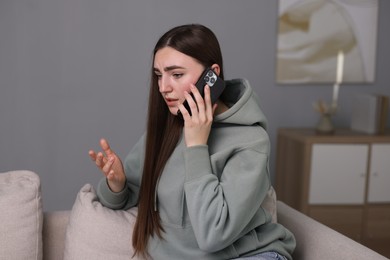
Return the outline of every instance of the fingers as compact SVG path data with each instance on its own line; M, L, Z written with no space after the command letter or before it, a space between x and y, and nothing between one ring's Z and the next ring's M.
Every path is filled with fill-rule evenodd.
M178 113L177 111L178 116L180 113L181 115L185 121L189 120L193 114L193 113L197 113L197 106L194 100L193 96L192 96L186 91L184 92L185 100L186 102L182 102L178 107ZM183 105L186 103L187 107ZM191 115L190 113L191 111Z
M190 92L191 90L192 95L187 92L184 93L187 102L190 110L192 119L193 118L198 118L202 121L204 121L204 119L212 117L213 113L213 107L211 103L210 90L209 86L205 84L204 92L204 96L203 98L199 91L195 86L196 85L191 85ZM184 106L179 105L179 110L182 114L184 118L186 114L188 118L191 115L188 113L186 113L186 110Z
M108 161L106 162L102 168L102 170L104 174L106 177L110 177L112 180L113 174L114 176L114 171L112 169L113 164L115 160L115 158L113 157L109 157Z
M189 107L191 111L191 116L193 117L197 117L198 113L198 105L200 105L195 102L196 98L194 92L191 92L194 94L192 95L187 92L184 93L184 94Z
M204 90L205 94L204 96L205 100L205 109L207 116L212 118L215 110L216 108L216 104L212 105L210 91L210 87L207 85L206 85Z
M196 101L196 109L195 107L197 113L196 114L200 122L205 122L212 121L213 119L213 114L214 108L211 102L210 89L210 87L206 84L204 88L204 96L203 98L199 91L194 85L190 87Z
M113 154L113 151L112 151L110 146L106 139L102 138L100 141L100 145L102 149L108 157L109 156Z
M96 161L96 158L97 156L95 152L96 151L90 150L89 153L90 158L94 161Z
M96 158L97 159L102 159L104 163L107 161L107 157L115 157L115 154L111 148L107 140L103 138L100 141L100 145L104 153L100 152L96 155L94 151L92 150L89 151L89 153L92 159Z
M108 180L108 184L111 190L115 192L118 192L122 190L125 184L126 179L122 163L120 159L111 149L108 143L105 139L100 139L100 145L103 150L104 151L96 153L94 150L89 150L88 154L93 162L94 161L96 165L102 172L107 179Z
M105 154L105 155L101 152L100 152L96 154L96 152L92 150L89 151L89 155L92 160L97 164L97 166L101 168L103 164L105 164L107 161L107 157L114 157L115 153L111 150L110 146L107 141L103 138L100 141L100 145Z
M90 150L89 153L90 158L94 161L97 167L102 170L105 176L111 180L114 178L114 172L112 168L113 165L115 161L115 157L113 156L108 157L108 158L103 155L103 153L99 152L97 155L96 152L92 150Z

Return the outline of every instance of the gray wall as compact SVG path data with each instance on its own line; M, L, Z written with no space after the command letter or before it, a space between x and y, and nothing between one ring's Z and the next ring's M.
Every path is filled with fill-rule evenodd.
M44 210L70 209L80 188L87 182L95 185L102 176L88 158L88 149L97 149L100 137L106 137L118 154L124 157L144 130L147 105L148 74L151 63L151 51L158 37L169 28L176 25L195 22L205 24L214 30L221 42L227 78L244 77L249 80L261 98L263 109L269 120L269 131L273 147L271 165L272 175L275 167L276 132L279 127L314 127L319 116L312 108L312 102L321 98L331 100L332 88L324 85L298 86L280 86L275 83L275 55L277 24L277 1L263 0L253 0L237 1L233 0L195 1L167 0L162 1L96 0L0 0L0 167L0 171L27 169L37 172L42 180ZM357 92L390 94L390 51L390 35L388 29L390 22L390 1L380 0L377 71L376 84L342 86L340 92L340 109L335 118L336 126L349 127L352 94Z

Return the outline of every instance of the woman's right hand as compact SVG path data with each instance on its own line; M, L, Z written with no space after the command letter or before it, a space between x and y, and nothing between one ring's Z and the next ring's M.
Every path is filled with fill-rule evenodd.
M126 177L124 171L123 165L120 159L111 149L108 143L105 139L100 139L100 145L103 151L97 153L92 150L89 151L89 155L94 162L97 166L103 173L106 176L109 187L113 192L119 192L123 190L125 186L126 181Z

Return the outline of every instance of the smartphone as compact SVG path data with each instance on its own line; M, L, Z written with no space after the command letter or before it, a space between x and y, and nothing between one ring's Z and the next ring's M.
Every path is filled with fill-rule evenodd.
M219 77L211 68L206 68L204 72L203 72L198 80L195 84L196 87L199 91L202 97L204 97L204 88L206 84L210 87L210 96L212 104L214 104L218 99L224 90L225 88L225 84L224 80ZM191 114L191 110L186 100L183 104L189 113ZM178 114L180 114L180 110L179 109ZM194 98L192 94L190 95Z

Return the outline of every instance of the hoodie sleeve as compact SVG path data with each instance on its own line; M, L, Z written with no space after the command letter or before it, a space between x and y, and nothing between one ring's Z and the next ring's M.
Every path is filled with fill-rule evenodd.
M124 162L124 167L126 178L127 185L122 191L117 193L110 190L106 178L102 178L99 183L97 187L97 195L101 203L105 206L112 209L128 209L137 205L138 201L139 191L142 175L143 168L144 148L144 137L142 137L133 148L126 158Z
M262 140L252 143L235 151L231 154L226 162L222 174L218 180L219 173L213 175L208 146L188 147L185 152L186 173L185 192L189 215L198 244L201 249L208 252L214 252L222 249L230 245L240 237L254 228L269 221L270 216L265 213L260 207L270 186L268 169L269 139L263 137Z

